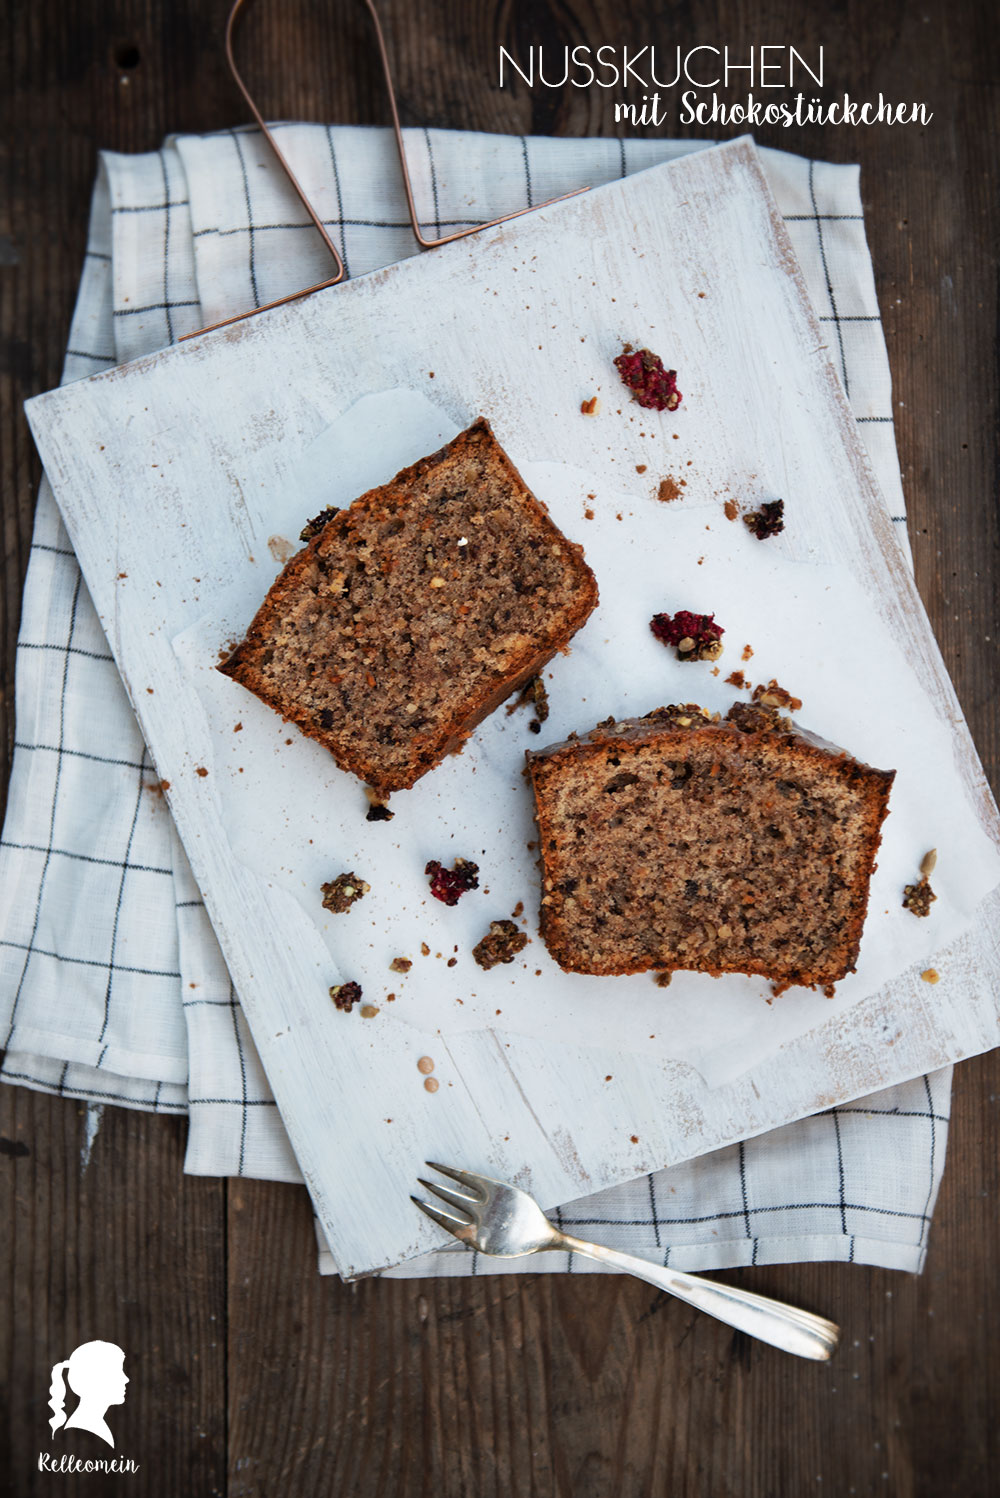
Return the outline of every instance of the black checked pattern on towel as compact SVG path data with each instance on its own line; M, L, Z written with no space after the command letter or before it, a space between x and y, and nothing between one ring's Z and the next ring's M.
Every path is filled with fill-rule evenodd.
M8 917L0 932L0 947L20 965L8 1014L0 988L0 1036L11 1046L3 1077L48 1091L170 1112L188 1111L210 1141L223 1114L236 1117L226 1143L188 1160L188 1168L209 1173L264 1174L250 1139L258 1109L281 1129L241 1011L215 948L214 972L204 983L194 980L215 940L161 799L147 790L156 781L47 486L42 486L27 584L22 658L36 673L35 685L59 701L58 725L39 721L32 735L19 735L11 807L30 760L54 759L49 824L12 834L10 816L0 854L5 874L15 870L32 917L26 932ZM219 307L202 305L197 276L218 285L218 250L245 241L242 284L225 284L225 316L308 283L315 254L329 258L296 203L255 167L263 148L254 128L226 131L239 186L229 221L191 222L202 209L177 150L109 160L102 188L113 196L99 213L100 182L64 378L76 378L155 349L219 315ZM946 1131L949 1073L895 1090L907 1106L838 1108L824 1118L834 1141L836 1200L793 1199L786 1169L780 1191L767 1195L758 1140L586 1200L597 1215L581 1214L579 1202L560 1210L559 1223L571 1229L601 1225L628 1231L631 1247L660 1253L665 1263L707 1225L737 1224L752 1263L761 1240L783 1235L775 1220L820 1214L834 1222L811 1230L844 1238L852 1258L856 1238L878 1238L877 1220L897 1217L920 1222L918 1253L924 1248ZM828 235L850 233L863 245L862 214L835 211L840 179L825 186L823 167L811 162L783 217L806 269L821 322L832 327L845 389L866 384L855 372L885 354L875 299L855 308L838 276L846 256ZM338 128L286 125L288 151L322 138L324 150L308 154L311 191L350 274L360 274L414 250L400 190L392 202L371 174L358 180L356 131L348 153ZM486 141L483 151L501 157L508 201L485 203L480 217L459 217L468 197L456 167L454 136L426 130L410 134L410 159L435 235L464 227L578 186L554 158L569 144L522 137ZM183 988L178 1012L187 1023L192 1074L204 1049L214 1052L215 1085L186 1096L175 1081L115 1076L109 1038L115 1031L121 979L127 977ZM95 1061L55 1061L18 1047L18 1010L41 962L74 972L90 968L101 974ZM923 1173L921 1212L855 1199L849 1187L854 1123L879 1117L927 1128L925 1147L903 1152ZM102 952L72 950L47 912L58 868L66 865L113 872L117 880L101 933ZM178 894L164 960L145 964L121 960L122 913L135 880L152 876L163 893L168 875ZM110 801L127 806L129 815L116 831L117 847L73 846L73 835L57 837L69 780L80 766L96 766ZM665 155L664 142L588 142L587 181L623 176ZM109 677L102 689L120 708L110 724L65 719L76 663L83 661ZM664 1203L679 1172L713 1201L739 1190L733 1207L711 1212L672 1213ZM882 410L859 409L858 425L883 430L894 455L886 380ZM388 138L369 131L367 163L380 159L395 183ZM818 1120L806 1120L779 1133L816 1131ZM271 1160L272 1172L292 1179L295 1167ZM810 235L819 261L809 276L810 248ZM195 162L200 144L180 142ZM128 1001L151 1002L149 986Z
M937 1139L948 1123L949 1075L939 1073L741 1143L634 1183L558 1207L551 1213L561 1229L656 1259L666 1267L731 1267L768 1261L775 1243L801 1241L804 1233L837 1239L841 1252L827 1255L854 1263L859 1242L866 1262L871 1260L871 1240L909 1234L922 1252L927 1240L937 1173ZM813 1158L826 1151L828 1195L813 1197L808 1188L817 1184L817 1173L804 1173L797 1182L784 1171L771 1174L769 1157L791 1136ZM859 1157L875 1119L886 1172L883 1200L873 1201L870 1192L857 1193ZM571 1255L539 1257L519 1263L520 1272L590 1269ZM465 1272L476 1274L494 1269L490 1262L457 1246L444 1250L443 1258L465 1262ZM926 1149L923 1155L911 1151L909 1130L918 1119ZM924 1107L907 1107L921 1095Z

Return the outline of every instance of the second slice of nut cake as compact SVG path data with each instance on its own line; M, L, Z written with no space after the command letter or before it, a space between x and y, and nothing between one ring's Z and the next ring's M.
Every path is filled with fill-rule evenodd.
M604 723L585 737L528 756L536 802L543 875L541 931L552 956L567 970L595 974L629 973L651 969L758 974L782 984L832 984L854 968L867 906L868 887L893 774L873 769L797 730L773 710L739 703L731 711L735 721L718 722L695 706L661 709L644 719Z
M329 749L339 764L384 793L410 786L463 741L479 721L534 675L578 630L597 603L597 586L580 548L561 533L498 444L482 418L446 446L335 514L277 578L241 644L220 668Z

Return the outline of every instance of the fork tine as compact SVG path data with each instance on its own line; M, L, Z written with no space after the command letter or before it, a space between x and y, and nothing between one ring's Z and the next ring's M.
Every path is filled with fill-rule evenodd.
M428 1160L426 1164L431 1168L449 1177L470 1189L476 1194L476 1199L482 1199L486 1193L483 1177L478 1176L474 1173L450 1167L437 1162Z
M455 1234L462 1228L468 1228L471 1224L465 1219L460 1219L435 1207L429 1203L411 1195L410 1200L427 1215L435 1223L450 1233Z
M466 1224L472 1221L472 1213L470 1209L478 1205L478 1201L466 1194L456 1191L449 1187L437 1184L419 1177L418 1183L451 1207L457 1209L462 1215Z

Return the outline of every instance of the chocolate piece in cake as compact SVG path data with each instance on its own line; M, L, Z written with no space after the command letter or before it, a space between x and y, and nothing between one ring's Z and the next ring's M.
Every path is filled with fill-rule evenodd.
M340 766L367 780L379 796L408 787L462 744L479 722L538 672L583 624L597 603L597 586L579 546L567 540L525 485L482 417L445 447L333 514L306 547L290 560L266 596L244 640L219 668L329 749Z
M643 718L603 724L584 737L527 756L536 802L543 875L541 932L550 952L564 970L598 975L684 969L718 974L732 972L761 975L782 984L829 984L854 970L867 906L868 888L894 773L873 769L808 734L763 705L735 704L726 722L691 704L660 709Z

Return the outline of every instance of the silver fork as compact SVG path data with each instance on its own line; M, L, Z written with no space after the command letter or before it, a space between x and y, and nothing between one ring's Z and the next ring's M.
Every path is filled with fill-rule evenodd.
M605 1246L585 1242L561 1231L548 1220L533 1198L520 1188L492 1178L428 1161L427 1165L458 1184L454 1187L420 1179L418 1183L444 1203L441 1208L414 1196L410 1198L432 1220L470 1248L491 1256L516 1257L553 1250L572 1251L636 1276L745 1333L801 1357L821 1361L831 1358L839 1339L839 1328L828 1320L755 1293L668 1268Z

